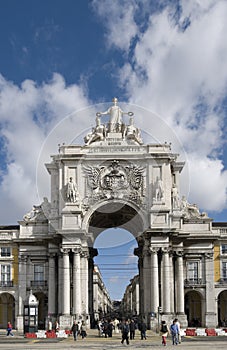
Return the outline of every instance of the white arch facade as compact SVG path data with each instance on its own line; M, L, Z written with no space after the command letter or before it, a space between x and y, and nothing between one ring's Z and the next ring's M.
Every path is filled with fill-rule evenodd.
M204 213L200 213L196 205L190 205L185 198L180 198L179 180L184 164L178 160L178 156L172 152L170 144L143 144L139 129L134 126L131 111L130 122L122 122L123 113L120 109L121 119L108 125L100 124L100 112L97 116L98 133L95 127L86 137L84 145L62 145L58 152L46 166L51 178L51 198L49 203L46 199L41 205L33 208L20 223L20 236L25 242L19 253L19 269L23 272L19 278L22 285L28 269L27 258L30 262L43 256L45 261L45 272L48 277L48 315L59 317L62 327L70 325L73 318L89 320L93 318L93 297L92 280L93 258L97 253L93 246L93 242L99 233L110 227L121 227L131 232L137 240L138 246L135 252L139 259L140 315L150 324L150 315L157 314L159 306L162 310L162 317L168 321L175 317L179 318L183 327L187 325L185 310L185 292L197 287L202 289L205 294L203 323L209 326L218 324L215 297L213 251L214 242L211 219ZM38 257L28 250L32 238L38 239L39 251ZM19 316L22 312L22 301L27 291L22 288L19 297ZM115 100L114 109L115 114L117 106ZM190 270L193 265L197 270ZM111 109L106 112L111 115Z

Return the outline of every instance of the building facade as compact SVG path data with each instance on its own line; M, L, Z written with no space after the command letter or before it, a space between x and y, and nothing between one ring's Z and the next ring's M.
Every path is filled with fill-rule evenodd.
M178 161L178 155L173 153L169 144L143 144L140 131L134 124L133 113L122 111L115 98L109 110L96 113L96 126L85 137L85 145L61 145L58 154L52 156L51 161L46 167L51 179L51 194L50 203L45 197L41 204L36 206L19 221L19 228L1 228L1 280L0 299L2 313L0 317L2 323L6 316L14 321L18 329L23 329L24 316L23 306L30 288L39 301L39 318L40 326L49 318L58 318L62 328L69 327L73 318L83 319L92 324L95 319L97 310L94 306L94 289L93 278L94 264L93 259L97 252L93 247L96 237L107 228L120 227L132 233L137 241L139 247L134 250L139 262L139 315L150 325L151 314L156 315L158 308L162 307L162 315L167 321L177 316L183 326L199 323L203 326L215 326L227 318L225 307L227 290L226 271L227 264L226 255L227 239L226 224L215 224L205 213L201 213L196 205L188 203L185 197L180 198L179 178L185 163ZM101 123L103 114L109 116L109 121L105 124Z

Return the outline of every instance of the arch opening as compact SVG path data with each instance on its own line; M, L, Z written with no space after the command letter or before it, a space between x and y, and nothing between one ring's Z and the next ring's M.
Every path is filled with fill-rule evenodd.
M113 301L114 309L109 314L106 305L94 305L94 313L96 313L96 318L101 318L105 316L116 317L122 317L122 311L127 313L128 318L139 314L139 305L138 301L132 302L130 310L122 310L123 304L119 310L120 302L125 296L127 290L133 282L133 280L138 274L138 257L134 255L134 249L138 247L137 242L133 234L126 230L121 228L108 228L110 229L103 230L94 242L94 248L98 250L98 254L94 259L94 263L100 272L105 286L109 294L110 299ZM94 300L96 300L95 295L95 289L94 292Z

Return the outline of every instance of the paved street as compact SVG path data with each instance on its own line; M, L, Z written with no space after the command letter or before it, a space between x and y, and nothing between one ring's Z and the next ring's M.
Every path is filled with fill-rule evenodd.
M4 333L0 332L0 349L30 349L28 350L43 349L53 350L60 349L90 349L88 350L97 349L101 350L118 349L135 349L139 350L152 349L160 349L164 347L161 344L161 337L148 332L148 339L141 341L138 332L134 341L130 341L130 345L122 344L120 343L121 339L120 335L114 335L113 338L99 338L97 335L97 331L90 330L87 339L83 340L73 341L72 337L65 339L33 339L35 340L25 339L21 336L16 335L13 337L6 337ZM226 349L227 345L227 337L187 337L182 339L182 342L177 348L188 350L207 350L208 347L212 347L212 350ZM172 346L170 337L167 341L167 348L174 348L177 346Z

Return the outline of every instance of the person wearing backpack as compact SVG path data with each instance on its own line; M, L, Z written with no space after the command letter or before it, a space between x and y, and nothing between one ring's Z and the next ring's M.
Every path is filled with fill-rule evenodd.
M167 325L166 321L162 320L164 321L161 322L160 333L162 337L162 343L165 347L166 345L166 337L167 337L169 333L169 329Z

